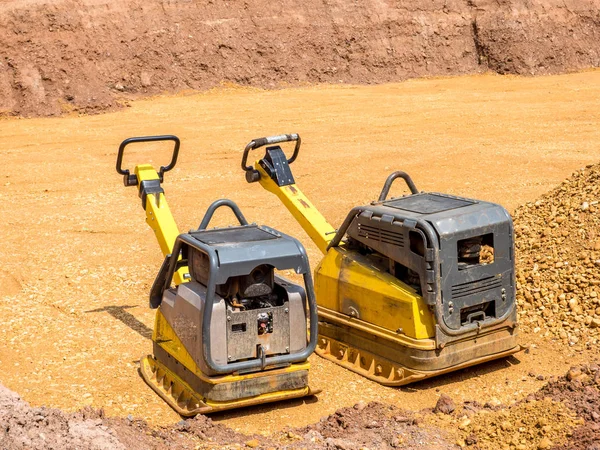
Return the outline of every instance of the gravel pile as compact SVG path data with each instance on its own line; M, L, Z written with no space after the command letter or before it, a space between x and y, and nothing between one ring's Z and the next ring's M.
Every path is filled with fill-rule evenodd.
M458 427L461 432L462 441L458 441L459 446L481 450L542 450L551 449L557 445L564 445L569 448L569 438L572 434L573 429L582 425L582 420L576 418L574 413L563 404L550 398L522 402L496 410L484 408L471 416L458 420Z
M517 298L520 322L525 332L541 333L548 337L555 337L570 345L580 345L591 346L597 344L600 332L600 165L592 165L578 171L553 190L534 202L525 204L514 213L517 275Z

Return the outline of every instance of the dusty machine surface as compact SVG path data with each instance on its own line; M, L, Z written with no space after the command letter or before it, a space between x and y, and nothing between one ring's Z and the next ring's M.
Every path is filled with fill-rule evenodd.
M306 360L315 349L317 334L317 314L309 263L305 250L297 240L268 227L248 223L236 204L226 199L217 200L208 209L198 229L180 235L168 207L161 184L165 173L175 166L180 144L178 137L168 135L131 138L122 142L118 153L117 172L124 176L125 186L137 186L146 214L146 221L155 232L165 258L150 292L150 307L157 310L152 338L153 354L142 358L140 366L141 376L161 397L181 415L188 416L314 394L308 384L309 364ZM174 148L171 163L157 171L149 164L137 165L133 174L122 168L124 151L128 144L173 140ZM207 228L216 210L221 207L231 208L240 225L223 228ZM290 282L276 274L276 270L293 270L304 277L304 287ZM310 317L310 334L307 328Z
M245 148L242 164L248 182L259 182L265 189L276 194L325 255L315 271L315 284L319 321L319 340L316 352L323 357L385 385L401 385L509 355L518 351L515 294L515 282L512 220L507 211L497 204L443 194L419 192L410 177L403 172L394 172L387 179L378 200L352 209L337 231L333 228L296 186L290 165L298 156L301 141L297 133L253 140ZM392 184L398 177L405 181L411 193L400 198L387 198ZM265 155L252 166L247 165L248 152L267 145ZM289 160L277 143L295 142L294 152Z

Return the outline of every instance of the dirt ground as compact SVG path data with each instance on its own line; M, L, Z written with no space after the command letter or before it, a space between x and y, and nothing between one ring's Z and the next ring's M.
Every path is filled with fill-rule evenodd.
M85 448L90 450L127 449L133 450L160 449L238 449L243 448L320 450L324 449L355 450L375 449L388 450L399 448L406 450L444 450L468 448L475 450L495 450L500 448L511 450L597 450L600 443L600 389L600 371L597 363L572 367L565 375L553 378L538 391L511 405L501 405L496 402L482 404L476 401L457 403L449 396L442 394L434 407L414 412L378 402L359 402L352 407L342 408L306 427L287 427L268 436L239 433L202 415L168 426L151 427L144 421L129 416L125 418L107 418L102 411L87 407L77 413L67 413L51 408L30 406L14 393L0 386L0 446L7 449L56 450Z
M246 184L239 165L243 146L254 137L296 131L303 137L303 148L293 168L297 183L332 224L339 224L352 206L375 199L390 171L402 169L410 173L419 189L441 191L499 202L511 210L551 189L574 170L598 160L600 71L575 74L532 78L490 75L422 80L375 86L320 86L271 91L234 88L133 102L128 109L104 115L42 119L0 119L0 158L2 165L0 188L0 231L3 235L0 313L4 319L0 334L0 381L35 407L43 405L71 411L87 406L103 409L108 417L139 417L156 426L176 423L181 419L143 383L137 372L138 357L151 351L152 312L147 306L147 294L162 259L152 232L148 229L135 188L124 188L114 169L117 148L122 139L135 135L174 133L183 140L178 167L166 175L164 188L181 231L196 227L210 201L225 196L237 201L247 217L296 236L306 245L313 265L320 259L318 251L275 198L256 185ZM295 401L214 415L212 420L247 434L266 434L288 427L301 427L360 402L380 401L411 410L433 407L442 392L459 401L512 403L538 390L549 376L563 374L571 365L596 360L598 350L571 347L527 333L522 342L531 345L528 353L398 389L385 388L312 356L311 384L323 390L317 400ZM167 149L158 149L156 153L133 152L127 163L165 161ZM223 215L217 223L228 224L230 217Z
M247 86L276 88L314 83L339 83L372 84L426 76L469 74L491 71L502 74L536 75L565 72L600 66L600 0L366 0L351 2L344 0L216 1L162 0L0 0L0 115L45 116L74 111L92 113L119 108L128 99L188 89L207 89L225 82Z

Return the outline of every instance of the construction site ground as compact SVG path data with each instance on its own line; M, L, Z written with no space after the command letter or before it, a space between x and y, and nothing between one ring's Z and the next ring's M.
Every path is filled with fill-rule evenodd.
M126 109L101 115L0 120L0 232L2 236L0 279L0 382L31 404L73 411L89 406L103 409L106 416L142 418L152 426L167 426L181 419L145 385L137 371L139 357L150 352L154 312L148 308L148 293L162 258L134 188L125 188L114 167L119 142L135 135L176 134L183 144L176 169L166 175L163 187L181 231L197 227L209 203L224 196L237 202L249 220L267 224L299 238L307 248L313 267L320 259L319 252L276 198L255 185L246 184L240 163L243 148L252 138L296 131L304 139L300 156L293 166L296 182L333 225L339 225L351 207L376 199L387 175L396 169L409 172L420 190L444 192L501 203L511 211L552 189L575 170L599 161L600 123L600 70L532 78L492 75L424 79L375 86L323 85L270 91L226 86L202 93L186 93L134 101ZM274 404L212 415L213 421L245 434L270 434L286 428L307 426L341 408L374 401L413 411L434 407L442 393L458 402L476 401L482 404L512 404L539 390L551 376L563 375L572 365L599 360L597 347L566 344L527 327L521 340L529 349L514 356L401 388L386 388L312 355L311 385L324 390L316 398ZM126 165L144 162L166 163L170 149L152 146L151 151L132 150ZM226 225L234 218L222 213L215 224Z

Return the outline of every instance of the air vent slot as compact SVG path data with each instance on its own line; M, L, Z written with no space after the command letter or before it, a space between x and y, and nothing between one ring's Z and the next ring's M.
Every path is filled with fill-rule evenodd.
M403 234L396 232L385 230L375 227L359 223L358 224L358 236L361 237L400 247L404 247L404 238Z
M492 276L480 280L454 285L451 290L452 294L452 298L456 299L475 294L478 294L501 287L502 285L502 278L498 276Z
M246 323L240 323L236 324L232 324L231 331L234 332L246 332Z

